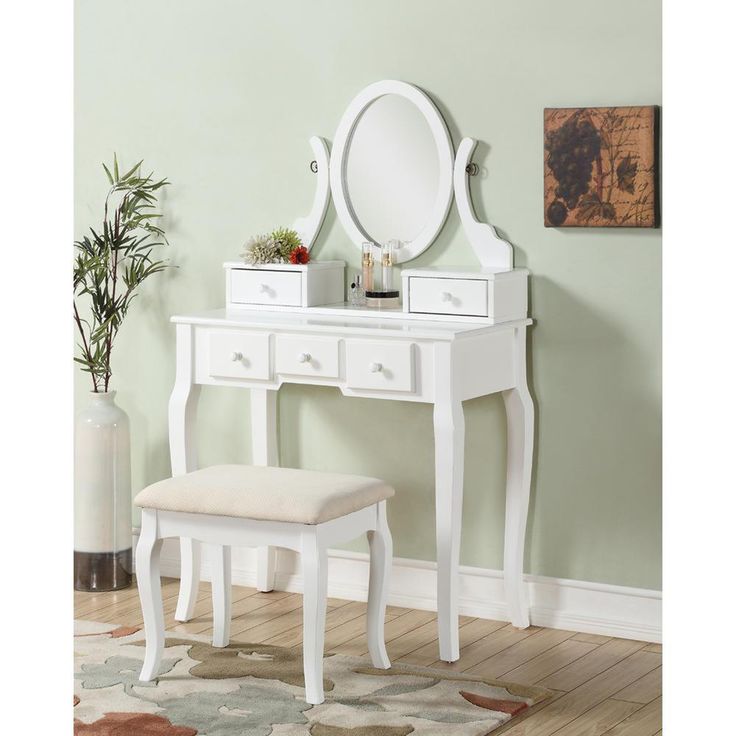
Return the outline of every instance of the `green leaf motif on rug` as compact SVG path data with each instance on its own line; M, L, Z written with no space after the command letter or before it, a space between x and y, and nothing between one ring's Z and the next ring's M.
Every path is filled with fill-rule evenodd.
M140 682L139 677L143 661L133 658L113 655L100 664L81 664L81 672L75 673L75 679L81 680L82 687L86 689L96 689L110 687L122 684L126 694L135 697L133 686L151 688L156 686L156 681L148 682ZM171 671L180 659L164 659L159 670L159 676L166 674Z
M274 724L305 724L309 721L303 714L311 705L284 691L256 684L243 684L233 693L199 692L190 693L186 697L158 701L171 723L184 725L196 728L198 732L210 736L270 736Z

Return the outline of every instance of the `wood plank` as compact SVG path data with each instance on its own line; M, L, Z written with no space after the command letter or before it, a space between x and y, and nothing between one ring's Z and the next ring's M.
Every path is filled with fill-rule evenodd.
M276 590L265 592L261 592L254 588L246 588L253 591L253 595L261 599L271 602L285 598L286 598L294 594L293 592L281 591ZM242 587L241 585L236 587Z
M502 628L464 648L458 661L453 663L448 663L437 660L430 666L442 669L449 669L455 671L466 671L483 661L539 631L540 627L530 627L526 629L518 629L509 624Z
M177 604L176 595L164 604L164 622L166 631L172 632L183 635L202 632L203 628L212 631L212 610L211 589L210 584L201 584L195 604L192 620L185 622L179 622L174 618Z
M103 615L96 614L98 618L104 618L107 614L109 617L109 622L127 626L143 626L143 620L142 613L139 602L136 603L135 599L131 599L129 603L124 606L106 607L103 611ZM173 616L176 608L178 595L178 589L174 587L173 594L163 600L163 607L165 623L167 619L173 620ZM210 597L208 588L204 590L200 590L198 599L200 605L205 605Z
M124 590L89 594L85 593L85 598L79 603L75 603L74 614L76 618L91 620L92 614L99 615L111 606L125 606L134 600L138 600L137 589L134 585ZM167 597L178 592L177 580L165 579L162 583L162 596Z
M367 620L365 612L352 619L334 627L325 634L325 652L334 653L339 653L340 647L356 637L364 636Z
M601 645L611 640L612 637L594 634L582 633L576 633L573 639L579 641Z
M387 643L387 652L391 662L395 662L424 646L430 645L434 648L433 658L437 658L439 650L437 621L436 617L431 620L398 637Z
M132 615L135 621L142 620L140 602L136 596L124 604L109 606L101 611L103 621L130 621ZM172 620L178 597L178 586L168 586L166 596L163 600L165 615L171 613ZM203 584L198 591L197 601L199 605L199 610L211 612L211 588L209 584ZM238 595L237 591L232 594Z
M367 607L366 603L353 601L344 606L327 612L325 623L325 631L327 632L334 628L366 614ZM264 643L291 648L297 646L301 646L303 638L303 627L299 625L265 640Z
M241 616L237 621L233 621L231 625L231 639L235 639L244 640L248 638L247 632L264 623L302 607L302 599L301 595L291 593L288 597L282 598L259 608L251 612L246 616Z
M617 693L613 697L618 700L627 701L642 704L647 704L662 696L662 667L659 667Z
M326 633L325 642L325 651L333 653L342 653L340 648L358 637L365 637L366 625L366 613L350 621L335 627ZM405 610L404 614L394 617L391 622L399 619L411 611L411 609L393 609L396 610Z
M574 662L597 648L595 644L578 641L573 637L544 652L516 668L511 670L504 674L504 678L514 682L530 685Z
M432 612L415 610L410 610L403 615L397 617L386 623L384 627L386 646L395 639L430 621L436 622L436 614ZM364 628L358 635L334 648L335 652L348 656L363 656L369 652Z
M608 699L587 711L564 727L554 733L554 736L601 736L612 727L623 721L642 707L640 704Z
M598 647L588 654L539 682L541 686L557 690L571 691L590 679L629 656L643 647L644 643L630 640L612 639L611 641Z
M605 732L606 736L655 736L662 728L662 699L658 698L647 705L646 705L625 720ZM648 652L645 654L657 654L652 652Z
M240 624L246 622L249 615L254 611L271 604L283 598L270 598L255 594L248 594L244 598L233 600L231 610L231 632L233 625L238 632L242 628ZM191 634L199 634L206 635L211 634L213 625L211 605L203 609L195 608L195 617L186 624L186 633ZM234 588L233 595L237 593ZM251 589L243 589L248 591Z
M568 693L560 691L551 691L551 696L537 705L523 711L504 726L502 726L493 732L493 736L498 736L505 735L511 728L515 728L522 723L526 721L532 724L543 717L542 711L548 707L554 702Z
M649 651L658 653L662 653L663 649L662 650L662 645L658 643L651 643L644 647L644 651Z
M572 637L576 632L551 629L541 629L530 636L496 654L474 666L464 670L467 674L476 674L484 677L497 679L503 677L508 672L555 646Z
M464 649L471 644L508 625L507 622L496 621L483 619L473 619L459 628L459 637L461 661L464 655ZM428 667L438 660L439 646L436 634L434 640L415 650L399 658L398 661L405 664Z
M635 653L614 665L558 699L543 709L540 717L522 722L505 732L506 736L550 736L623 688L662 664L660 655L650 652L636 651Z
M403 615L414 609L407 608L403 607L389 605L386 609L386 613L391 616L396 617Z

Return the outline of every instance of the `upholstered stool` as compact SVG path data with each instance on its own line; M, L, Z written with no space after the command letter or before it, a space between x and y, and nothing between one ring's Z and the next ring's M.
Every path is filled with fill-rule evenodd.
M136 495L135 504L142 508L141 532L136 551L136 572L145 626L146 650L140 680L151 681L158 671L164 647L164 627L159 566L161 542L166 537L189 537L215 546L216 557L212 579L213 613L213 647L225 647L229 644L231 587L230 546L279 546L301 552L304 585L303 614L303 651L306 700L313 705L323 702L323 657L327 586L327 547L367 533L370 550L370 573L367 619L367 639L373 666L386 670L390 665L384 642L384 620L393 545L386 518L386 501L395 491L383 481L374 478L282 468L221 464L153 484Z

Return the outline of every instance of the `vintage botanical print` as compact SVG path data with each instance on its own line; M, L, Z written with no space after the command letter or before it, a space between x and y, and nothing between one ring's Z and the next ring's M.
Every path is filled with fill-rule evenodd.
M657 110L654 106L641 107L573 108L549 108L544 111L544 207L545 227L658 227L656 132Z

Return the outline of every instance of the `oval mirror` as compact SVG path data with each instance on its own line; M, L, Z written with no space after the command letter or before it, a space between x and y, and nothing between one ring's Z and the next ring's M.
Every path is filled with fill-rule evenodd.
M336 132L330 166L332 192L339 220L358 248L367 240L380 244L393 239L403 244L396 254L396 261L401 262L416 257L431 245L444 224L452 199L453 148L445 122L428 96L413 85L391 80L372 84L361 92L349 105Z

